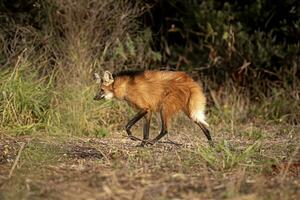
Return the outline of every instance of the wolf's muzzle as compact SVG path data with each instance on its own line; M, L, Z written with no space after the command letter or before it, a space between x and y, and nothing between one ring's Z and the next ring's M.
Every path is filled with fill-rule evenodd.
M92 99L98 101L103 99L104 98L104 94L100 93L98 94Z

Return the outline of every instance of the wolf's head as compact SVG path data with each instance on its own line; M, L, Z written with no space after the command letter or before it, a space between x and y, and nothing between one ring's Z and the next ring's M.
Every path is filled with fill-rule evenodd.
M95 97L94 96L94 100L109 99L113 98L114 96L113 87L114 79L112 75L109 71L105 71L102 78L98 75L100 74L95 73L94 76L96 80L96 81L99 85L99 89Z

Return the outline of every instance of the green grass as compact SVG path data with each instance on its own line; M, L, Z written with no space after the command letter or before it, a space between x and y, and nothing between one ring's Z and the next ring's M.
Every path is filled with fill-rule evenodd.
M190 158L185 161L188 166L197 163L206 163L210 167L215 170L220 171L225 171L229 169L232 169L238 166L242 166L251 168L255 168L260 161L258 160L260 159L259 152L261 143L260 141L256 141L252 144L243 147L238 149L229 144L228 140L221 140L216 146L215 148L208 147L204 146L199 146L194 150L186 153Z
M84 84L80 86L73 86L62 88L58 88L53 81L59 73L53 73L53 75L44 77L39 75L39 71L35 69L31 69L29 64L24 64L12 69L0 70L0 128L1 132L11 135L29 135L41 132L54 135L60 134L69 135L80 135L104 137L110 134L107 128L107 124L114 124L122 119L117 113L108 112L113 109L122 110L128 109L128 106L123 106L113 101L101 101L97 102L93 100L96 90L94 84Z
M1 70L0 73L0 114L1 112L0 121L0 127L5 131L17 135L29 134L36 131L46 128L51 118L51 103L53 88L51 76L40 78L38 76L38 70L30 70L28 63L23 64L13 69Z

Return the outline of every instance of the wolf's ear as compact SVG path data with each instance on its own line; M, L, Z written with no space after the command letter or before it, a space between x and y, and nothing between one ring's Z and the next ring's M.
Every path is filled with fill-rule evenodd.
M113 83L114 81L112 74L108 71L105 71L103 75L103 84L105 85L109 85Z
M94 73L94 79L95 79L97 84L101 84L101 79L98 73Z

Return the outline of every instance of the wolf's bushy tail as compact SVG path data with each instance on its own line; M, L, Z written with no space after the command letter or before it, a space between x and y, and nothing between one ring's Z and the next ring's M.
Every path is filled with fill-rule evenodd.
M205 120L205 112L206 100L205 96L202 91L202 89L201 87L197 85L197 88L196 86L192 88L191 89L191 95L189 101L189 114L190 118L194 120L196 122L204 124L205 126L209 126L209 125Z

